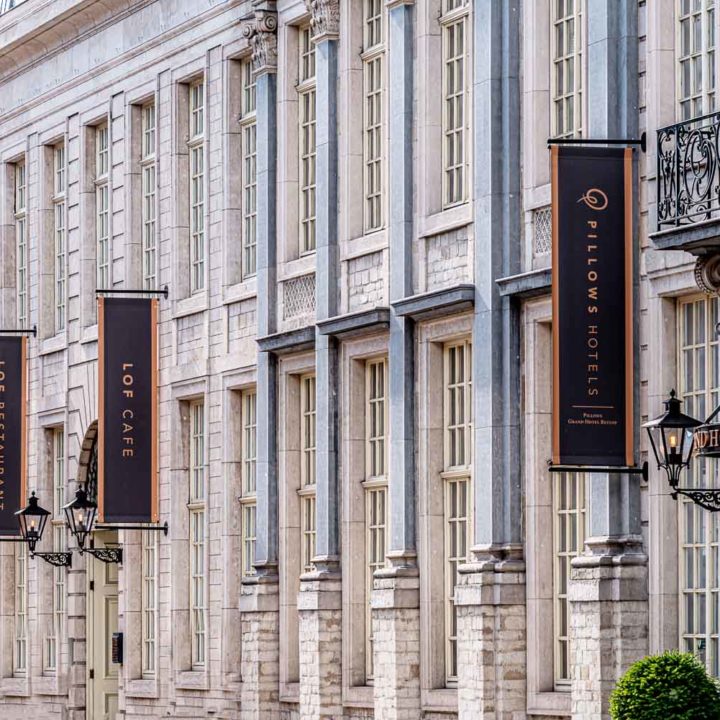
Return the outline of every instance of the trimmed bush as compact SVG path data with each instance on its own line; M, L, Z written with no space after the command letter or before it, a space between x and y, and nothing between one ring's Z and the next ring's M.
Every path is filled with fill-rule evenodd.
M720 720L720 688L715 680L708 675L704 667L692 654L670 651L659 655L647 657L633 664L618 683L611 697L611 717L616 720Z

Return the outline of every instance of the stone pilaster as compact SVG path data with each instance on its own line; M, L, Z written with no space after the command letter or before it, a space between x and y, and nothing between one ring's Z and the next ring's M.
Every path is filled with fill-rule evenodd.
M458 720L512 720L524 716L526 709L526 620L524 563L513 560L503 562L466 565L460 568L460 577L455 593L457 620L458 666Z
M597 554L585 554L574 559L568 591L570 607L570 667L572 682L572 716L574 720L609 720L609 699L614 686L630 664L646 655L648 651L647 557L636 549L620 553L606 541L589 541L585 544Z
M339 576L311 572L302 578L300 592L298 596L300 663L300 694L299 711L301 720L314 720L318 718L342 718L342 640L341 582Z
M241 645L241 720L279 720L280 714L278 702L279 684L279 591L278 584L273 582L257 582L243 585L240 602L242 640Z
M372 615L375 717L387 720L416 720L420 715L420 636L419 581L417 568L414 564L405 568L390 567L375 574L375 585L372 595Z

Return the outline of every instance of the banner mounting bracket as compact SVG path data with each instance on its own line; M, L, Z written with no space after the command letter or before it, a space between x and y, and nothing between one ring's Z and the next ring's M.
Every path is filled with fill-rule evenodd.
M617 139L595 138L550 138L546 141L549 146L554 145L616 145L639 146L644 154L647 150L647 136L644 131L638 139Z
M37 335L37 326L35 325L31 328L4 329L0 329L0 334L9 334L16 333L32 335L36 337Z
M110 289L101 289L99 288L95 290L96 295L118 295L127 294L150 295L162 295L166 300L169 295L169 290L167 284L161 289L126 289L122 288Z

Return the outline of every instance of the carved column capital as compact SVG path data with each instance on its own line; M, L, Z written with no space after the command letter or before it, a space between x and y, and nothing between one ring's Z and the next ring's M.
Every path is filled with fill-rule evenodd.
M253 74L258 75L264 73L277 72L277 30L278 24L276 12L259 9L255 9L255 19L243 27L243 34L248 40L252 50Z
M337 39L339 35L339 23L340 15L339 0L305 0L306 5L311 15L311 25L313 32L313 38L316 43L328 39Z

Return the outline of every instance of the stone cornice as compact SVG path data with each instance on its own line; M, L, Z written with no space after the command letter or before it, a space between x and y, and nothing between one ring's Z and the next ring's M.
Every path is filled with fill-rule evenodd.
M414 5L416 0L386 0L385 4L387 9L390 10L396 7L404 5Z
M306 5L308 10L311 14L311 25L313 32L313 39L316 44L325 40L337 40L339 36L339 23L340 15L339 0L305 0Z
M277 29L278 25L277 12L256 8L254 21L244 26L243 33L248 40L252 49L252 55L253 71L256 76L265 73L273 73L277 71Z

